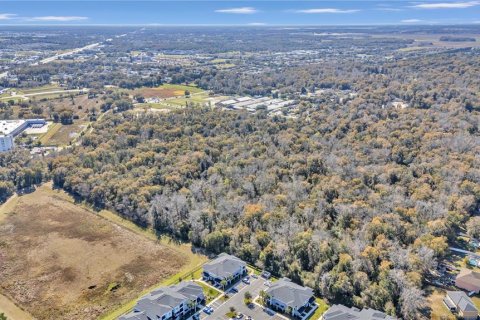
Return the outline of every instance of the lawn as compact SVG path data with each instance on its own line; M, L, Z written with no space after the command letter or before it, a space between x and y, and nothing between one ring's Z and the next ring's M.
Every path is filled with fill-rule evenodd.
M193 253L190 246L176 243L165 238L158 240L153 233L139 229L125 227L128 223L106 218L109 214L96 214L84 206L75 204L73 199L64 192L51 189L51 184L46 184L30 194L13 197L0 208L0 229L9 231L0 233L0 255L9 263L2 263L0 270L0 288L3 295L37 319L97 319L103 314L116 314L115 309L129 304L142 294L161 284L170 284L186 278L199 268L206 258Z
M47 132L39 137L39 141L43 144L41 145L49 145L50 143L50 139L62 128L62 124L58 123L52 123L50 126L50 127Z
M455 320L456 318L446 307L443 302L443 298L445 297L445 290L431 286L430 286L425 290L428 294L428 300L431 310L430 319L435 320Z
M474 295L476 296L472 296L471 299L472 301L475 305L478 310L480 310L480 296L478 295Z
M166 103L183 107L188 103L195 103L200 104L202 105L206 103L209 96L207 92L201 92L203 93L198 93L190 96L189 98L183 97L172 99L167 100Z
M78 120L73 123L74 124L68 125L60 125L59 129L58 129L44 141L42 141L42 145L43 144L58 146L64 146L69 145L69 143L76 139L84 129L88 126L89 122Z
M203 289L205 297L206 297L206 301L207 305L209 303L219 296L221 293L220 291L213 288L201 282L197 282Z
M329 308L329 305L322 299L317 297L315 301L318 306L318 307L310 318L312 320L316 320L320 318Z

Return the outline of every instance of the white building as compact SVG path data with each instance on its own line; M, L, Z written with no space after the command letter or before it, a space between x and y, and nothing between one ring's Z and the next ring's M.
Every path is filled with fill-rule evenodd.
M18 135L22 132L29 127L43 127L47 122L43 119L28 119L26 120L0 120L0 152L3 152L11 150L14 148L14 137Z
M277 111L281 109L285 109L290 108L296 105L296 102L293 100L288 100L276 99L268 97L253 98L249 97L238 97L218 102L216 105L222 107L226 109L230 109L239 110L243 109L247 110L251 112L255 112L259 108L265 108L268 112L272 112Z
M14 148L14 144L13 137L10 135L0 135L0 152L3 152L11 150Z

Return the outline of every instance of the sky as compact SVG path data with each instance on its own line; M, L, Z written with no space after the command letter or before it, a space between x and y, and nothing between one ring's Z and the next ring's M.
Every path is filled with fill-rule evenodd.
M458 0L454 1L440 0L399 1L391 0L352 0L322 1L258 0L254 1L216 0L211 1L197 0L154 0L146 1L124 0L83 1L67 0L48 1L38 0L0 0L0 25L240 25L244 26L307 25L385 25L480 24L480 0Z

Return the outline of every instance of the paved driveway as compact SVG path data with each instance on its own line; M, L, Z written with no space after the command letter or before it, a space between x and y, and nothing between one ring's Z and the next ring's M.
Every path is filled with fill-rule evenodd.
M250 292L253 298L256 298L259 294L261 290L266 290L267 287L264 284L265 280L261 278L256 279L250 278L251 283L248 285L240 281L236 286L238 293L230 294L230 298L226 301L219 299L209 305L215 310L210 316L202 312L201 319L210 320L228 320L226 313L230 312L230 307L234 307L236 311L244 315L244 320L246 316L250 316L255 320L285 320L285 318L277 314L272 316L266 313L261 306L254 304L250 307L246 306L244 303L244 295L246 291Z

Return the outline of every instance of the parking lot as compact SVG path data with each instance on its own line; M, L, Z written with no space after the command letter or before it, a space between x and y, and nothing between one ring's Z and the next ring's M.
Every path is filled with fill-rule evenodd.
M250 278L250 284L246 284L240 281L235 287L238 291L238 293L229 293L230 298L225 301L221 298L212 302L209 306L213 308L213 312L209 315L202 311L200 317L201 320L227 320L230 318L226 314L230 312L230 308L234 307L236 312L244 315L243 320L249 316L254 320L285 320L286 318L277 313L271 315L264 311L263 307L257 304L253 304L250 306L245 305L244 300L244 296L247 291L251 293L252 297L256 298L259 294L261 290L266 290L267 286L263 283L267 280L260 278Z

